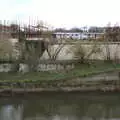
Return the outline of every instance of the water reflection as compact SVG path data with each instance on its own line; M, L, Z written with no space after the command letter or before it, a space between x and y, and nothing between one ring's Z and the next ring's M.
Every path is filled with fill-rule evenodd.
M22 120L23 116L23 106L21 105L16 106L12 105L6 105L2 107L1 106L0 113L0 120Z
M64 95L60 94L62 95L47 96L31 97L23 99L14 99L10 98L6 101L5 101L1 99L0 102L0 120L120 120L120 99L119 95L99 96L89 96L83 97L77 94L75 95ZM10 103L9 101L14 101Z

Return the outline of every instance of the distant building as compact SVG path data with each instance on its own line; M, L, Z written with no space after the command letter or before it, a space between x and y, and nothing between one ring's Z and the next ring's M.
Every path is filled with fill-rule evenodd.
M86 39L91 38L95 39L100 37L100 36L104 34L105 33L95 33L81 32L83 33L77 32L56 32L54 33L53 34L54 38L60 39L61 38L68 38L75 39L82 40Z

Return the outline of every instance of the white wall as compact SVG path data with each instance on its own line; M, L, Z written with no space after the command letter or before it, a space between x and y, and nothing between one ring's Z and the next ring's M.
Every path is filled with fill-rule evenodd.
M90 59L95 59L104 60L107 56L107 48L109 49L110 53L111 59L114 59L116 55L119 60L120 58L120 45L115 44L103 45L105 44L101 44L97 46L101 49L101 52L96 54L93 54ZM72 51L72 45L65 45L61 51L60 52L57 58L57 60L69 60L74 58L74 56L73 52L69 52ZM88 54L91 50L93 47L93 45L89 44L83 44L83 46L84 46L86 50L86 54ZM49 58L47 53L45 50L45 52L41 58L42 59L47 59ZM53 51L51 52L54 53L54 50L57 49L58 45L53 45L55 46L52 46Z

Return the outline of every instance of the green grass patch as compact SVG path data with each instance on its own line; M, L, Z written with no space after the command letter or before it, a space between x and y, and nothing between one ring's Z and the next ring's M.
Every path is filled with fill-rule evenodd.
M26 74L18 73L0 73L0 82L11 82L9 83L14 82L36 82L47 81L62 80L66 80L78 77L84 77L94 74L99 74L99 73L111 71L118 70L120 69L120 64L114 64L111 62L97 62L90 65L84 64L77 64L75 68L73 70L69 71L53 72L41 72L25 73Z

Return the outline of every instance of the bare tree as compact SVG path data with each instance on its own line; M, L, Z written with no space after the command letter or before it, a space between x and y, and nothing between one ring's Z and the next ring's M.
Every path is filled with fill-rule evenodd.
M44 41L36 41L32 40L30 41L25 40L25 41L20 42L22 43L18 43L17 48L20 54L19 53L19 58L20 62L27 64L28 64L30 72L31 71L36 71L36 68L40 61L40 58L45 50Z
M59 57L58 56L63 48L64 48L65 44L66 43L62 40L56 41L58 40L53 39L49 39L49 42L47 42L46 47L46 51L49 57L49 60L53 61L57 61L55 60Z
M120 62L119 53L119 45L117 45L115 49L114 58L113 58L115 63L119 63Z
M22 62L28 64L30 72L31 71L36 71L37 66L40 62L40 58L47 47L45 49L45 45L46 41L45 42L43 38L41 41L41 37L43 37L42 34L43 36L43 32L41 28L44 28L42 27L47 28L45 27L44 26L39 24L40 25L34 26L33 25L31 30L30 25L26 28L25 29L25 33L22 31L18 31L20 32L19 35L20 35L19 38L19 43L17 44L17 48L20 53L19 60L20 58L20 62ZM39 40L32 40L32 38L31 36L33 35L35 34L38 39ZM26 35L25 35L26 33L28 38L30 36L31 38L31 40L27 40Z
M111 59L111 51L110 44L109 43L105 43L104 47L105 47L106 52L104 53L106 53L104 58L106 59L104 60L110 61Z
M74 55L74 58L78 60L79 60L80 63L89 63L89 62L91 58L94 54L97 54L101 52L101 49L96 43L95 41L92 45L79 44L75 45L72 46L71 51Z
M46 51L48 54L50 60L55 61L57 59L58 55L64 46L64 45L63 41L62 44L60 41L60 43L52 38L52 31L48 29L45 25L42 24L44 23L40 23L35 26L31 26L32 28L32 32L31 29L29 31L29 28L30 27L26 28L29 33L26 32L24 35L24 33L23 31L18 31L20 32L19 35L20 35L19 38L19 42L17 46L17 50L18 48L20 52L20 56L19 57L21 62L23 62L29 65L29 67L31 71L35 71L37 66L40 62L40 58L44 52L46 49ZM27 40L25 35L25 34L33 34L32 33L33 31L37 36L35 36L39 39L37 40ZM42 30L45 29L47 30ZM55 45L56 47L53 46ZM23 34L21 34L22 32Z
M108 41L117 42L118 41L119 43L120 39L120 28L117 24L116 26L112 27L110 25L106 27L105 34L105 40Z

